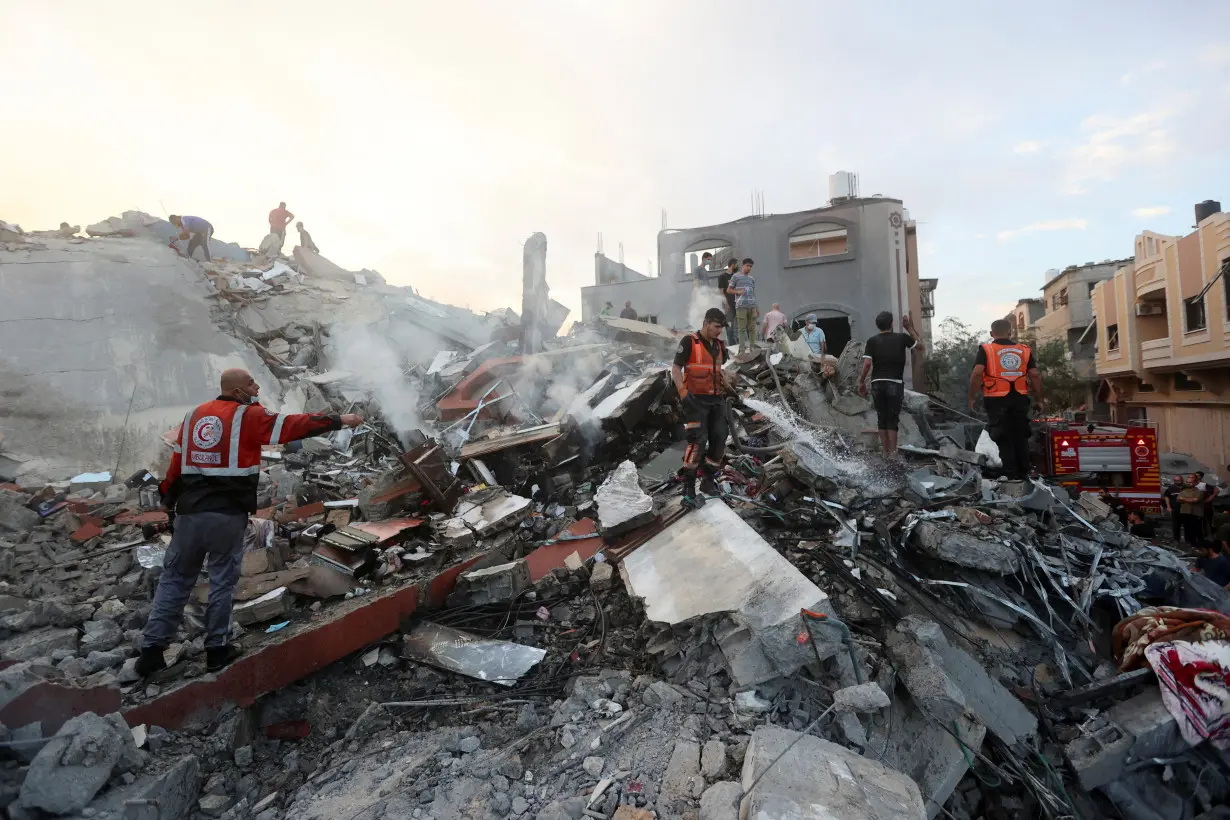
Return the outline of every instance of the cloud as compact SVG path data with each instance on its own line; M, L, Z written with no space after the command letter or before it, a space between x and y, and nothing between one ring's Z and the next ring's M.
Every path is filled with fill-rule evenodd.
M1120 80L1121 84L1129 84L1135 79L1143 75L1165 70L1168 66L1166 61L1158 59L1152 61L1144 66L1133 71L1124 74Z
M1019 228L1001 231L996 235L999 241L1006 241L1028 233L1073 230L1084 230L1089 223L1084 219L1067 219L1065 220L1053 220L1032 224Z
M1085 194L1092 184L1115 181L1123 169L1167 160L1176 153L1176 142L1168 126L1178 111L1172 109L1158 109L1123 117L1095 114L1085 119L1080 128L1087 137L1072 149L1064 174L1063 192L1069 194Z
M1018 154L1035 154L1040 152L1045 146L1044 142L1037 140L1028 140L1018 143L1012 147L1013 153Z
M1169 206L1155 206L1153 207L1140 207L1132 210L1133 217L1144 218L1167 215L1171 210Z
M1205 47L1199 56L1199 61L1204 64L1214 66L1230 63L1230 45L1220 44Z

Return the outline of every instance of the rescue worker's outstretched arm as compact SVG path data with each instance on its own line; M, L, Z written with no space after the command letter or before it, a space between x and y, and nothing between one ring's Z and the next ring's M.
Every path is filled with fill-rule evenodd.
M902 326L915 341L915 345L912 349L913 356L921 361L926 355L926 348L920 335L914 326L909 313L902 315Z
M969 405L970 409L975 409L977 399L982 391L982 382L985 371L985 365L980 364L976 364L973 368L971 375L969 387Z
M245 417L244 424L255 423L260 441L270 444L282 444L340 429L342 426L355 427L362 423L362 417L355 414L348 414L344 416L317 414L277 414L267 411L263 413L249 413L251 419Z

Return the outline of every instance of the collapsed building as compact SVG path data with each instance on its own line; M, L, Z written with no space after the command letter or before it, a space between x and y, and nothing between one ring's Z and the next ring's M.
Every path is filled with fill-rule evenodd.
M144 214L105 223L126 236L8 236L0 278L41 275L62 292L93 286L103 351L141 347L119 366L97 368L97 395L74 394L83 418L123 396L124 380L175 364L175 383L141 384L140 424L103 421L125 447L84 446L49 415L40 431L23 388L12 392L0 473L0 802L12 817L173 818L648 818L1217 817L1230 792L1229 740L1216 673L1227 674L1228 594L1188 568L1181 554L1132 536L1102 501L1043 483L996 480L994 458L916 392L907 395L900 462L876 454L873 410L855 391L862 344L822 359L780 330L770 349L734 357L730 447L717 498L685 512L676 475L684 457L668 364L679 335L656 324L613 319L576 325L565 338L546 288L545 237L525 245L522 313L470 314L297 249L290 258L247 258L243 251L203 264L179 258ZM216 675L205 672L201 582L162 672L139 680L132 667L170 533L156 490L164 436L225 367L245 362L283 409L364 413L365 425L264 453L259 508L249 526L231 634L245 655ZM107 296L147 267L176 277L176 301L142 317L113 309ZM93 349L72 329L55 356ZM211 340L207 354L187 350L190 333ZM54 356L20 353L55 371ZM73 253L89 255L72 282Z

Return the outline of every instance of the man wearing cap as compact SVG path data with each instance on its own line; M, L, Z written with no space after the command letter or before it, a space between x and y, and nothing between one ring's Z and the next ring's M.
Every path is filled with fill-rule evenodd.
M825 335L822 329L818 327L816 314L809 314L805 320L805 325L801 333L803 340L807 342L813 354L818 355L823 355L827 352Z
M716 474L721 467L728 431L725 397L728 375L721 367L729 358L728 348L721 337L726 324L726 316L722 310L712 307L706 313L700 330L683 338L675 356L672 369L672 378L682 405L687 446L681 471L684 482L684 506L695 509L704 503L704 494L717 495ZM702 494L697 493L697 476L701 469L702 453L704 461L700 490Z

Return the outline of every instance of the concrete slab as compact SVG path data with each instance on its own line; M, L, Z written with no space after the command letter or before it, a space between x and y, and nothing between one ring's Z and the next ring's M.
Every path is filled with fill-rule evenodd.
M747 820L778 820L814 818L840 818L844 820L923 820L927 815L920 788L911 778L876 761L862 757L840 746L813 736L799 737L799 733L767 725L756 730L748 746L744 761L741 784L746 793L741 806L741 816ZM784 752L777 764L768 767ZM799 742L786 751L797 737Z
M1035 735L1037 731L1037 719L1015 696L989 675L981 664L963 650L950 644L937 623L915 616L909 616L898 623L896 629L914 639L941 665L946 676L963 694L965 704L991 732L1010 747L1019 739Z
M1004 575L1015 573L1019 568L1019 557L1015 550L1001 543L976 537L949 526L930 521L922 521L914 530L915 543L923 552L936 558L966 567Z
M643 600L649 620L675 625L704 615L729 614L731 623L718 639L735 680L742 686L752 685L779 675L789 675L816 657L810 642L799 643L796 636L804 630L800 609L834 615L828 595L803 575L725 504L714 501L678 520L623 559L619 567L628 592ZM840 638L827 636L834 630L816 629L816 641L832 640L818 646L822 657L836 653Z

